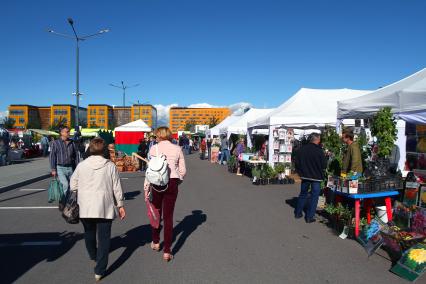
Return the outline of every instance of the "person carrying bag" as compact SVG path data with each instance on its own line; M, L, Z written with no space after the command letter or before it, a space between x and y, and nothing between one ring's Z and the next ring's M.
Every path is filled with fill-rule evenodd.
M108 260L110 246L111 230L112 222L118 215L122 221L126 215L123 203L124 198L118 171L114 163L108 160L103 157L105 143L102 138L94 138L90 143L89 147L91 156L78 165L70 180L70 186L72 193L77 194L77 201L79 208L79 217L83 225L85 233L84 234L86 247L91 260L97 262L94 269L95 275L95 280L98 281L105 276Z
M178 186L182 181L186 174L186 167L183 153L180 147L172 143L172 134L169 128L165 127L156 128L155 134L159 143L150 149L150 155L151 159L149 163L144 185L145 197L145 202L149 201L159 213L159 216L163 215L164 227L164 237L163 260L167 262L171 261L174 257L171 253L171 248L173 237L173 216L175 204L178 193ZM157 226L150 217L152 233L152 239L151 248L156 251L160 251L160 236L161 226Z

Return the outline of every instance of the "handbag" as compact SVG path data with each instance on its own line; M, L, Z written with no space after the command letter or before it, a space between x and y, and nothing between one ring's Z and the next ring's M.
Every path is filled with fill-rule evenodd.
M147 211L147 215L149 219L150 223L153 228L158 229L160 225L160 220L161 218L159 210L153 205L151 201L152 197L152 192L150 192L150 196L149 200L146 200Z
M56 179L51 180L48 190L48 203L51 203L55 201L59 202L63 200L65 196L64 197L63 187L59 180L55 178Z
M63 211L62 212L62 216L68 224L78 224L79 222L79 206L77 202L77 192L72 191L68 193Z

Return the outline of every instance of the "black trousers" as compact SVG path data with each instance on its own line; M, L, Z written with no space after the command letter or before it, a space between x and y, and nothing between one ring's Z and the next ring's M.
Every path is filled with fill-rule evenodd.
M112 219L83 218L81 217L81 221L84 227L85 232L84 236L85 238L85 242L88 253L91 260L96 261L96 265L94 270L95 274L100 275L104 275L108 264L108 259L110 247L111 231Z

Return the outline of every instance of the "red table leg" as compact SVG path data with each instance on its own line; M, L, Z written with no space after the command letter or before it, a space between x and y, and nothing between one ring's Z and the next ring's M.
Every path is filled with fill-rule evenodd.
M367 223L370 224L371 222L371 211L372 203L370 199L365 199L364 201L366 213L367 219Z
M391 198L389 197L385 197L386 210L387 212L388 221L392 221L393 217L392 215L392 211Z
M361 200L357 199L355 201L355 236L356 238L359 236L359 232L360 214L360 201Z

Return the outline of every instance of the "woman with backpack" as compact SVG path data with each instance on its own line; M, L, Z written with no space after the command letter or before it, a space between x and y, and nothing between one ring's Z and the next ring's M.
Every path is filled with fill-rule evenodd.
M171 253L171 248L173 237L173 216L175 204L178 193L178 187L186 175L186 167L183 153L181 148L171 142L173 138L169 127L158 127L155 131L158 143L150 149L149 153L151 158L148 168L144 186L145 194L145 200L150 200L154 207L160 211L160 216L163 215L164 225L164 237L163 260L167 262L171 261L174 257ZM157 229L152 226L152 239L151 248L156 251L160 251L160 232L161 226ZM166 175L157 173L153 164L161 162L161 157L166 160L168 167ZM156 185L162 183L157 180L168 180L167 184L163 185Z

